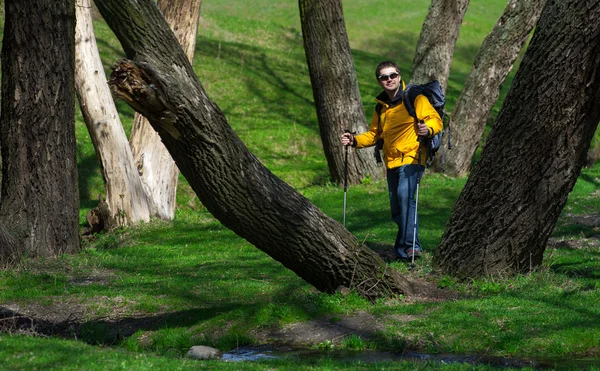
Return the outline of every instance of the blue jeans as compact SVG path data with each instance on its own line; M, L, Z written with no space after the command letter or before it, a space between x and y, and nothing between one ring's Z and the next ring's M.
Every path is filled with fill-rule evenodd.
M424 166L415 164L411 164L387 170L387 178L391 209L392 218L398 227L397 235L394 246L394 250L397 256L403 258L407 258L406 251L413 246L414 239L415 248L420 250L421 247L418 236L418 219L416 226L416 234L414 233L415 229L415 221L416 201L415 196L417 188L417 182L423 174Z

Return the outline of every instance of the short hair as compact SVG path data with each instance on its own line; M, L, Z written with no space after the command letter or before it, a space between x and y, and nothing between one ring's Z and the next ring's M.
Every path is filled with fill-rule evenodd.
M378 78L380 74L380 71L385 68L391 67L395 68L399 75L400 74L401 74L399 66L395 63L391 61L382 61L377 67L375 73L376 78Z

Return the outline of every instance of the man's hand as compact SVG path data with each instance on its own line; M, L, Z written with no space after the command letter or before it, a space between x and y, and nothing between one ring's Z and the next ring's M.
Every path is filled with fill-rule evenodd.
M351 145L353 144L354 140L352 133L347 132L343 134L342 133L341 139L342 145L346 146Z
M417 122L417 135L420 137L429 137L430 133L431 134L428 126L427 126L423 123L419 122L418 124Z

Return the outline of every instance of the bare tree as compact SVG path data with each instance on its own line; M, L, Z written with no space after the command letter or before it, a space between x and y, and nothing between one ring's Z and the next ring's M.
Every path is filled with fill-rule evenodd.
M445 271L462 278L494 274L510 274L516 272L528 272L540 266L548 239L578 177L595 130L600 120L600 0L565 0L548 2L542 13L532 40L501 111L484 148L481 159L476 165L455 207L435 255L435 263Z
M441 164L438 156L433 166L435 170L443 170L448 174L457 176L465 176L470 169L472 158L482 137L489 114L499 95L500 89L538 19L547 0L510 0L503 13L488 36L481 45L473 67L464 85L463 91L458 99L449 121L449 125L452 129L452 150L447 152L445 164Z
M376 253L362 245L339 223L328 217L297 192L266 169L247 149L229 125L220 109L209 99L185 55L152 0L95 0L98 8L119 40L131 61L122 61L115 69L111 81L113 91L145 116L158 133L184 176L207 209L222 223L321 291L332 292L341 286L354 288L362 295L369 298L413 292L409 282L383 262ZM137 19L153 27L135 28L129 19Z
M322 142L332 180L340 185L344 180L346 156L339 137L345 129L358 133L366 131L367 127L350 47L345 26L341 0L324 1L312 0L299 0L300 15L306 56L310 74ZM367 174L374 178L380 178L383 172L377 168L373 153L369 151L350 151L347 165L348 183L358 185Z
M96 42L93 26L91 11L91 0L77 0L76 9L75 52L75 89L83 117L98 157L106 189L106 206L108 210L106 217L98 222L107 230L116 225L128 225L141 221L148 221L150 217L150 209L147 198L135 165L132 153L109 88Z
M458 38L461 25L470 0L432 0L429 10L423 25L413 61L411 83L421 84L434 80L439 80L443 90L446 91L450 67L456 42Z
M77 8L76 51L76 89L81 110L98 156L106 188L106 203L101 200L100 205L87 216L93 229L109 229L115 226L133 224L140 221L148 221L151 215L165 219L170 219L174 217L178 170L155 131L150 127L142 115L136 114L131 135L131 148L123 129L106 80L95 39L90 9L91 0L79 0ZM201 0L160 0L158 4L191 61L194 52Z
M0 143L2 159L2 185L0 209L0 219L6 228L1 234L10 235L15 247L16 251L0 246L0 264L17 259L20 255L37 256L49 256L67 252L76 252L79 248L78 224L79 220L74 114L74 47L75 7L74 0L41 1L29 0L6 0L5 5L5 24L2 51L2 94L0 128Z

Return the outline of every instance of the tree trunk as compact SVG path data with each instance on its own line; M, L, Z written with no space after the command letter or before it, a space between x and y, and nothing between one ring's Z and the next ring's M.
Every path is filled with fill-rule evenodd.
M488 138L481 159L476 165L455 207L436 253L435 261L444 271L461 278L529 271L540 266L547 241L579 175L594 132L600 120L600 0L564 0L548 2L542 13L533 38L494 127Z
M127 55L136 62L122 61L115 69L111 81L113 91L148 118L200 200L219 221L287 267L321 291L332 292L341 286L356 288L361 295L371 298L402 293L411 294L411 286L398 272L386 266L376 253L361 245L342 225L328 217L263 166L247 149L228 124L221 110L207 96L185 55L152 0L97 0L96 4L112 30L118 37Z
M450 67L456 42L458 38L461 25L470 0L432 0L429 10L423 25L413 61L411 79L410 83L422 84L437 79L440 83L444 92L446 91Z
M470 169L472 158L483 135L488 116L499 95L500 89L540 15L547 0L510 0L502 15L481 46L472 69L466 81L462 92L456 104L448 125L451 129L452 150L446 152L446 161L443 165L438 157L434 163L433 169L439 171L443 169L447 174L457 176L465 176Z
M108 219L101 221L107 230L114 226L130 225L140 221L149 221L150 215L148 202L137 171L125 132L123 128L108 85L98 50L94 33L91 12L91 0L77 0L76 13L77 23L75 35L75 88L81 111L100 163L106 189L106 201L108 208Z
M174 216L176 203L177 183L179 171L175 163L156 132L150 125L145 117L136 112L134 119L131 135L131 147L140 176L147 194L153 201L153 214L162 219L171 220ZM196 38L202 0L159 0L158 5L160 9L186 54L188 59L192 62L196 43Z
M344 183L345 163L345 152L340 138L345 128L358 133L366 131L367 127L349 43L345 27L341 0L334 0L325 2L316 0L299 0L300 15L306 56L310 74L322 142L332 180L339 184ZM365 176L369 175L374 178L380 178L383 173L377 166L372 151L350 151L348 158L348 183L359 184Z
M3 163L0 218L18 245L18 253L33 256L48 256L66 252L73 252L79 250L78 220L79 204L77 180L74 110L74 49L75 7L74 0L46 1L24 0L7 0L5 4L5 23L2 53L2 95L0 127L0 144ZM3 247L0 259L6 258Z
M587 167L593 167L595 164L600 158L600 140L598 135L596 135L594 140L593 138L592 142L591 147L586 156L586 160L584 166Z
M15 240L8 230L0 219L0 269L4 269L14 264L19 255L18 247Z

